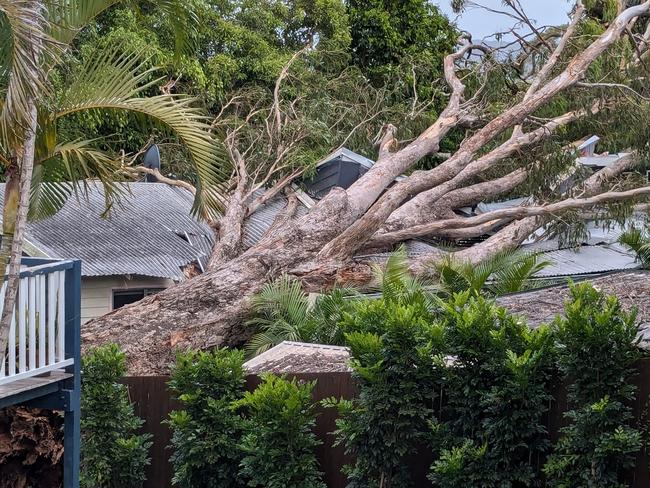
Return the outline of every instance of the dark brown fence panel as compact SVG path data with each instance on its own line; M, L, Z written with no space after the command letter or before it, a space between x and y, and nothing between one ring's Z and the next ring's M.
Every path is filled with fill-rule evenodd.
M143 427L144 431L152 434L151 461L146 473L147 477L145 488L170 488L173 475L173 471L169 459L172 451L168 448L171 438L171 431L165 422L168 418L171 411L180 407L179 403L173 399L171 392L167 389L168 376L154 376L150 377L126 377L123 382L128 386L131 400L134 404L136 414L145 421Z
M153 445L151 451L152 462L147 472L147 481L144 488L170 488L173 472L169 463L171 434L167 425L163 423L171 411L179 406L167 388L168 377L128 377L123 381L128 387L137 414L146 421L143 430L153 435ZM330 434L335 430L337 414L336 409L325 409L318 406L315 432L322 444L317 450L317 457L329 488L345 488L346 480L340 469L350 461L341 446L333 447L334 437ZM352 399L358 392L350 373L292 374L300 380L310 381L317 380L313 395L316 402L329 397ZM639 362L635 384L639 387L634 408L636 416L642 420L641 425L647 425L650 421L650 359L644 359ZM562 388L557 394L549 412L548 421L549 434L554 441L558 439L560 426L564 425L563 412L567 410L566 393ZM650 488L650 453L644 449L638 456L635 472L630 476L630 483L633 488ZM426 478L431 460L431 453L423 451L413 453L410 464L417 486L425 487L430 485ZM247 377L246 386L248 390L254 389L260 381L257 376L251 375Z

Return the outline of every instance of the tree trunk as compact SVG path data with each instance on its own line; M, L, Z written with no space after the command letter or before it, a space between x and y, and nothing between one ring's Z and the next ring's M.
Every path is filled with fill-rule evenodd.
M9 172L5 190L5 196L3 212L3 235L0 262L0 276L4 277L8 264L8 273L7 284L2 313L0 317L0 350L3 354L6 349L19 283L20 267L25 230L29 208L31 183L34 162L37 124L37 110L33 101L30 108L30 126L26 134L25 146L16 166Z
M84 325L82 333L84 348L115 341L122 345L128 357L130 374L165 374L173 362L175 349L197 348L204 349L224 345L241 345L250 337L251 331L245 325L250 298L261 290L266 282L283 274L293 272L316 287L323 287L340 268L339 263L315 261L317 254L324 244L341 232L342 226L349 222L350 214L346 193L340 189L333 189L309 214L298 222L290 221L255 246L234 259L223 263L215 269L174 286L134 304L119 309Z

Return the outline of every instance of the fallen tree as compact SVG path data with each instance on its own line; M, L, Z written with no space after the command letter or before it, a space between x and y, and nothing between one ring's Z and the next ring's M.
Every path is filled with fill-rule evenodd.
M519 77L505 84L509 97L495 105L489 94L494 72L501 72L509 61L500 61L491 48L461 38L459 49L444 59L445 80L449 88L447 105L436 121L412 141L399 141L399 130L387 123L378 139L378 158L373 167L346 190L334 188L303 217L296 218L289 207L257 245L245 250L242 245L241 228L260 200L255 191L264 188L276 195L287 188L298 169L287 164L283 125L293 116L274 102L266 119L265 136L239 138L239 131L227 131L224 140L235 169L223 213L215 221L218 237L209 271L86 324L82 335L86 346L117 340L125 350L132 374L154 374L168 371L175 348L206 348L243 343L252 333L244 326L250 299L268 280L285 273L298 277L308 290L323 290L337 283L365 284L371 277L371 262L363 256L367 248L390 249L393 244L413 237L439 234L455 238L484 234L486 230L500 228L491 238L455 253L457 258L478 262L498 252L516 247L542 224L570 208L599 208L606 203L636 200L650 192L649 188L619 179L641 159L641 152L588 178L568 196L550 188L529 206L467 219L456 217L454 209L506 194L537 175L556 178L567 169L553 166L547 157L534 150L565 132L572 126L600 116L605 121L623 107L640 112L647 103L639 85L649 44L644 18L650 13L650 0L640 4L623 9L598 32L584 28L584 24L595 22L579 3L563 33L549 38L536 31L540 43L523 42L521 51L537 61L528 63L518 54ZM442 140L462 127L467 132L455 151L431 169L417 169L418 162L438 154ZM269 152L271 164L252 176L246 159L258 150ZM438 251L412 258L412 270L425 273L444 253ZM265 174L278 168L287 169L268 179ZM522 153L533 153L533 161ZM558 151L567 159L566 149Z

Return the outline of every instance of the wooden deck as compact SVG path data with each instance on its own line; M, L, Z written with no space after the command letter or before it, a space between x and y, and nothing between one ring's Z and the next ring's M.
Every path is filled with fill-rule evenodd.
M73 375L61 370L56 370L43 375L19 380L0 386L0 404L3 404L8 398L29 393L30 391L41 390L46 387L51 386L53 390L57 390L57 383L61 381L72 377Z

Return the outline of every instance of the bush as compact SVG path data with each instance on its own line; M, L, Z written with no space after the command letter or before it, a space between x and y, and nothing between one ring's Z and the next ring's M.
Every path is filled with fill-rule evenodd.
M442 370L440 358L434 362L441 337L441 330L422 317L422 309L419 304L403 305L384 299L373 302L359 303L354 322L356 331L346 336L353 358L352 364L359 386L359 397L351 401L327 400L326 405L338 405L342 416L337 422L338 442L345 445L347 452L355 456L355 464L346 468L351 487L368 488L400 488L412 485L408 461L420 445L426 445L430 439L429 424L433 418L433 406L437 390L436 385ZM378 325L375 321L378 316L383 317L382 334L375 333Z
M634 372L633 364L639 357L636 314L623 312L616 297L606 298L589 284L571 285L571 300L565 306L565 319L558 318L554 324L559 350L558 364L568 388L568 401L571 408L565 415L569 422L568 426L562 429L562 437L545 467L549 486L563 488L578 486L601 487L625 487L621 481L624 470L634 466L635 458L642 445L641 433L631 426L633 415L629 403L636 398L636 388L630 382Z
M467 291L453 296L443 307L440 321L444 324L444 349L447 356L452 359L447 369L444 385L446 401L443 416L445 430L439 433L440 458L432 465L432 477L441 487L468 486L533 486L538 474L534 463L551 447L543 420L551 399L549 384L552 376L553 352L552 337L547 327L531 331L520 319L509 315L491 301Z
M82 358L81 425L82 440L81 445L81 465L80 482L82 488L134 488L141 487L145 479L145 468L149 463L148 451L151 445L150 436L135 434L144 422L134 414L134 410L129 400L127 387L118 383L126 371L125 356L116 345L108 345L90 351Z
M244 356L240 351L222 349L211 352L192 352L179 355L169 385L183 403L184 409L170 413L170 424L173 432L172 443L174 453L171 460L175 471L173 482L178 486L186 488L233 488L244 486L238 475L239 465L242 459L242 451L238 448L243 432L242 419L232 410L232 402L243 398L244 375L243 368Z
M312 431L315 421L311 394L315 383L301 383L295 380L291 381L268 374L262 377L262 383L252 392L247 392L242 400L236 401L235 406L242 409L246 419L246 432L240 444L244 454L241 464L241 476L246 479L249 487L282 488L325 488L313 449L320 444Z

